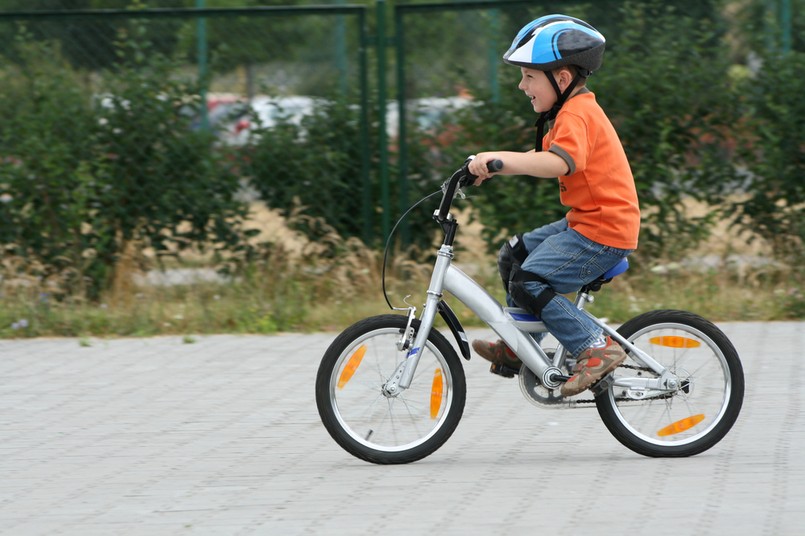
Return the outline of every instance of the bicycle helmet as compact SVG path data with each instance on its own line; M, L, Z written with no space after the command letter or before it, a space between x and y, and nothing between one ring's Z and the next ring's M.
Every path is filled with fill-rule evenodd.
M587 77L602 65L605 43L605 37L589 24L579 19L559 14L554 14L541 17L524 26L518 33L509 49L503 56L504 61L513 65L545 71L553 70L566 65L573 65L579 68L581 75Z
M576 18L560 14L554 14L538 18L523 27L518 33L502 59L508 64L544 71L557 95L557 100L551 109L540 114L536 124L537 136L534 149L538 152L542 150L541 142L546 122L555 118L559 110L581 80L588 77L601 66L606 42L604 36L588 23ZM573 66L577 69L575 76L564 92L561 91L551 71L564 66Z

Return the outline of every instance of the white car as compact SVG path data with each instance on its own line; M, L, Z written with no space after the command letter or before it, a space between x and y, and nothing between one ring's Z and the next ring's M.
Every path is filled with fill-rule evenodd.
M282 122L299 126L303 118L313 114L318 106L324 103L322 99L306 96L273 97L259 96L252 99L242 115L224 126L219 136L223 143L234 146L241 146L247 143L255 128L271 128ZM255 123L255 116L259 123Z
M467 107L480 104L470 98L458 96L454 97L432 97L413 99L406 101L406 114L411 122L415 124L420 131L431 131L438 126L452 113ZM398 101L388 102L386 116L386 131L388 136L393 139L398 136L399 128L399 108Z

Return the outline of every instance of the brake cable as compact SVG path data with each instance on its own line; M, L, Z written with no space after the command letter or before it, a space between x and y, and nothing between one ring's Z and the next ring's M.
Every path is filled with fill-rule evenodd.
M388 254L394 233L399 225L412 210L427 200L434 196L442 193L442 189L440 189L422 198L404 212L397 221L390 232L385 244L382 267L381 274L381 279L382 291L386 302L390 309L396 310L391 304L386 289L385 280L385 276Z

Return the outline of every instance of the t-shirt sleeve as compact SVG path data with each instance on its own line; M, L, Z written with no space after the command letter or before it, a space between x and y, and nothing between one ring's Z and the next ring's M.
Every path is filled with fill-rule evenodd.
M589 152L589 143L586 126L580 117L565 113L554 125L555 132L548 150L563 158L568 163L569 175L585 170Z
M557 145L553 144L548 149L548 151L555 154L559 156L564 160L568 168L568 172L564 175L567 176L574 174L576 170L575 163L574 159L563 149Z

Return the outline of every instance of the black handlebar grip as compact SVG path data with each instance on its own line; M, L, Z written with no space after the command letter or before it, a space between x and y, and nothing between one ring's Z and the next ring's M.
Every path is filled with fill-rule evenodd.
M487 163L487 169L491 172L495 172L499 171L503 168L503 164L502 160L498 159L496 159Z
M463 169L467 172L459 184L460 187L465 187L473 185L473 184L478 177L468 172L467 167L469 163L469 159L465 164ZM503 167L503 162L499 159L495 159L487 163L487 169L491 172L495 172L500 171Z

